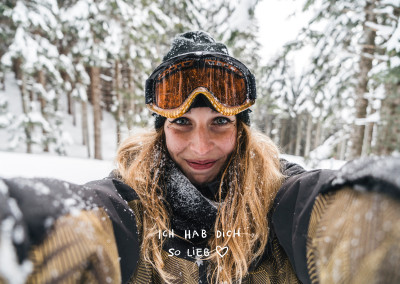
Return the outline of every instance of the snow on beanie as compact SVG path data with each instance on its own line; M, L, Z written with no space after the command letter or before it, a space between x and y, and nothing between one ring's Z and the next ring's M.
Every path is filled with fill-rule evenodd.
M163 61L165 61L177 56L187 53L191 53L201 51L220 53L227 55L229 55L227 47L223 43L218 43L207 33L203 31L192 31L177 35L174 39L170 51L164 56Z
M219 43L215 41L215 39L211 37L211 35L203 31L192 31L177 35L174 39L172 43L171 48L167 54L163 58L163 62L170 59L183 54L202 51L213 52L222 54L229 55L228 49L223 43ZM195 101L190 108L207 106L213 108L203 96L198 96ZM250 125L250 118L249 113L251 112L248 108L246 110L236 115L238 119L242 120L242 121L248 125ZM153 114L155 117L155 130L163 127L166 118L162 116L157 114Z

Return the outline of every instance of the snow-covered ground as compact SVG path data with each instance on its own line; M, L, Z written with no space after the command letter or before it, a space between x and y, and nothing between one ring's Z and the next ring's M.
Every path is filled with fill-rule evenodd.
M47 177L60 179L80 184L88 182L88 181L101 179L105 177L110 173L114 166L112 161L102 161L90 159L86 159L66 157L50 155L29 154L6 152L0 152L0 177L15 177L19 176L28 177Z

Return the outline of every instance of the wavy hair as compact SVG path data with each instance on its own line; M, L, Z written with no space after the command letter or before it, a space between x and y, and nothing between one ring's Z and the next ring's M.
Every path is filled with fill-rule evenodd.
M223 171L219 191L220 200L217 217L214 227L214 232L240 232L240 236L232 234L228 236L219 237L215 234L211 235L208 241L209 248L223 247L228 246L230 250L221 258L214 249L206 259L210 261L208 276L211 283L241 283L248 272L250 264L263 254L268 241L269 227L267 216L276 194L282 183L283 176L280 170L279 153L277 146L266 136L250 128L238 119L237 143ZM116 160L119 173L123 181L134 188L144 209L143 214L143 233L141 253L145 261L151 263L166 282L170 283L175 277L164 270L164 264L161 252L164 239L159 237L159 230L170 230L170 221L168 215L168 209L164 203L165 199L162 186L164 169L167 152L163 127L160 130L129 137L119 147ZM224 197L221 192L226 192Z

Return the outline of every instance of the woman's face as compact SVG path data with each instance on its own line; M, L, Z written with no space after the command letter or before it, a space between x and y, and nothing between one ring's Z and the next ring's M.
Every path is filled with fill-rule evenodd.
M189 180L195 184L200 184L212 181L216 178L230 155L234 149L236 143L237 129L237 122L235 116L225 116L207 107L199 107L192 109L179 118L173 119L167 119L164 125L167 149L171 157L178 165Z

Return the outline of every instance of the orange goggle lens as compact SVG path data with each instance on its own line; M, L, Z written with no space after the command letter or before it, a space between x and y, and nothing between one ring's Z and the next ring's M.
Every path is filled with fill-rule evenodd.
M204 88L216 98L220 103L229 107L240 106L245 102L247 96L246 80L240 70L235 67L223 62L211 59L207 59L202 62L187 60L171 66L164 71L156 78L155 87L155 103L158 107L166 110L176 108L182 105L194 90L200 87Z
M217 54L197 54L189 53L162 63L153 73L146 82L146 103L149 109L165 117L174 118L181 116L187 111L197 95L201 94L205 95L217 111L225 115L235 115L254 104L256 95L254 76L251 73L241 62L227 55Z

